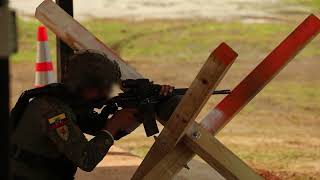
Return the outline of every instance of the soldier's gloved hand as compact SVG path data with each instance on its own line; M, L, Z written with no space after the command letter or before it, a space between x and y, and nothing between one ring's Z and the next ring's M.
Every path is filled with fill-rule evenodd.
M106 122L104 129L110 132L113 136L115 140L119 140L122 137L130 133L131 132L140 125L140 122L138 122L138 118L137 117L138 111L137 109L125 108L123 109L118 111L108 120Z
M168 85L159 85L161 86L160 93L159 94L163 96L165 96L170 95L173 91L175 87Z

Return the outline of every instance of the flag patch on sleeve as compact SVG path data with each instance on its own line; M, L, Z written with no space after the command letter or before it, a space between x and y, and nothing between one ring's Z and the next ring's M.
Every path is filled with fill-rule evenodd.
M66 116L63 112L62 114L60 114L51 118L48 119L49 124L49 128L52 129L56 129L60 127L64 126L67 120Z

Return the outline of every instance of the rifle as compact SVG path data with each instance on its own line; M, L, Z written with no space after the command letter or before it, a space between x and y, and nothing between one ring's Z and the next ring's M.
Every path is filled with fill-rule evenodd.
M155 109L157 104L173 96L178 95L184 95L188 89L186 88L182 88L174 89L170 94L166 96L162 96L159 94L161 89L160 85L154 83L148 79L128 79L121 81L120 85L123 92L112 98L108 100L104 100L99 103L101 105L105 105L104 110L107 110L103 112L109 114L107 115L113 114L120 108L137 108L141 113L141 121L144 126L145 132L148 137L160 132L156 123L156 113ZM213 91L212 93L213 95L220 94L229 94L231 90L221 90L219 91Z

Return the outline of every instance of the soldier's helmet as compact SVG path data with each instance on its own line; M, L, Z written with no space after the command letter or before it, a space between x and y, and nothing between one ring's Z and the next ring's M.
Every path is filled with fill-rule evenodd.
M120 69L118 64L114 61L110 60L106 55L101 52L93 50L86 50L77 52L72 56L71 56L68 62L68 67L64 83L70 91L74 92L78 92L82 89L90 87L95 88L110 88L114 83L118 83L120 81L121 75Z

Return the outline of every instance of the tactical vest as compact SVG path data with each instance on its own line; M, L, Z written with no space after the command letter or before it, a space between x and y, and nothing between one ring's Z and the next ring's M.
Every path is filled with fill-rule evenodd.
M45 95L51 96L62 100L61 96L62 97L66 97L69 93L70 94L62 84L58 83L52 83L54 84L50 84L43 87L27 90L22 93L19 98L17 102L11 111L10 116L10 120L12 123L13 131L14 131L19 123L26 108L30 101L34 98Z
M58 166L60 170L57 172L61 173L61 179L69 180L74 179L74 175L76 171L77 167L69 160L63 155L60 157L55 159L43 157L39 155L20 148L16 145L11 145L11 158L25 163L33 167L38 167L39 165L46 164L48 169L56 169ZM54 83L43 87L27 90L22 93L13 109L12 110L10 115L10 119L13 125L12 133L14 132L19 123L26 108L31 100L38 97L45 95L55 97L61 100L66 101L63 97L67 97L71 94L67 90L63 85L64 84ZM13 176L19 176L14 174ZM24 179L28 179L25 176Z

